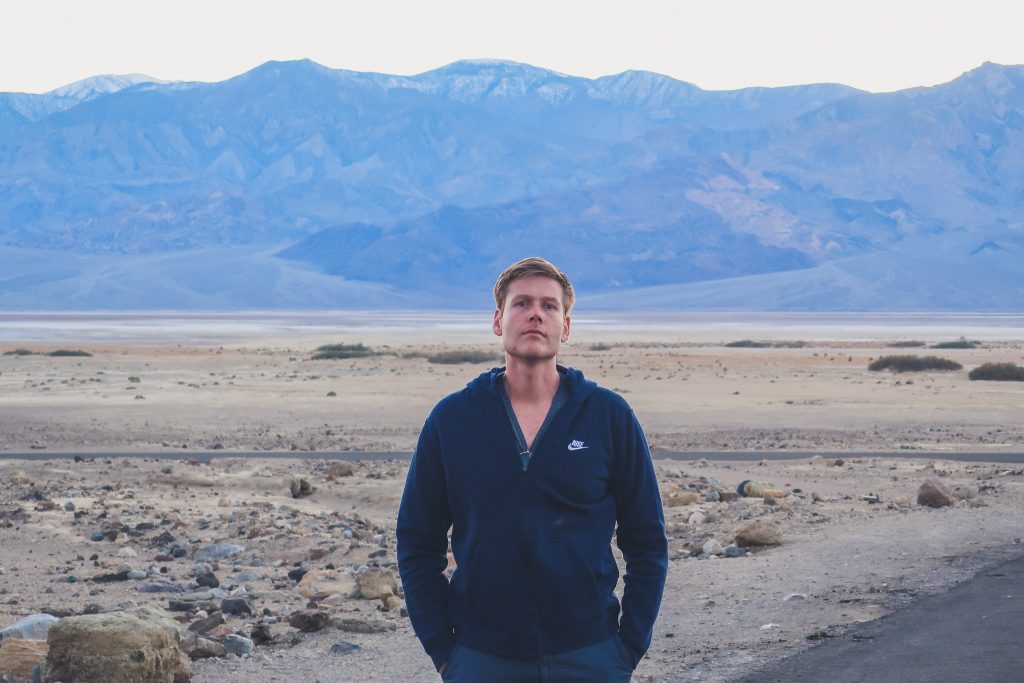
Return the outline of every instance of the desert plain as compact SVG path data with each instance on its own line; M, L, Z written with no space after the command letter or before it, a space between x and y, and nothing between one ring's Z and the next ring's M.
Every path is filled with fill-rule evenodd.
M0 585L0 629L34 613L78 614L152 604L174 611L183 629L203 621L224 597L245 597L255 609L198 627L213 642L235 633L258 642L252 653L194 659L193 681L438 681L403 614L394 550L394 524L406 470L419 428L435 401L501 360L487 313L345 313L311 314L0 315ZM560 360L626 397L645 428L662 486L670 548L669 579L652 646L633 677L637 681L728 681L954 584L997 562L1024 554L1024 382L970 381L968 371L989 361L1024 364L1024 318L1017 316L895 315L577 314ZM962 364L961 371L869 372L868 364L883 355L938 355ZM751 520L769 523L783 532L780 544L735 549L733 530ZM917 490L926 479L940 479L956 496L955 504L937 508L917 504ZM362 343L366 354L332 361L312 359L318 346ZM779 498L730 496L744 479L772 484L786 494ZM291 614L325 612L330 620L310 633L289 624ZM396 579L380 598L361 593L366 575ZM479 360L444 365L435 356L452 352ZM927 348L963 338L971 348ZM82 351L90 355L50 356L56 350Z

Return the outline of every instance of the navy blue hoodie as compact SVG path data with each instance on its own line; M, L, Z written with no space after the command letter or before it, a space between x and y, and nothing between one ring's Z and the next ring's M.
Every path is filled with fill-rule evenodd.
M531 458L521 459L516 432L504 403L501 367L488 371L437 404L423 427L409 471L397 523L398 560L410 621L436 667L447 660L456 642L483 652L514 658L532 658L576 649L619 635L636 665L648 648L667 573L667 542L659 491L645 437L630 407L621 397L585 379L580 371L558 366L567 399L533 445ZM617 542L626 562L622 608L613 592L619 575L610 544L617 523ZM457 568L449 581L445 576L449 528Z

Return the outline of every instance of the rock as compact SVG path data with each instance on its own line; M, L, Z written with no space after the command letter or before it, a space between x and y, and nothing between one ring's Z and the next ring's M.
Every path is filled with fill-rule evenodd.
M185 589L181 586L172 582L164 580L156 580L149 583L142 585L137 588L138 592L147 593L167 592L172 593L183 593Z
M293 627L304 632L313 632L318 631L325 627L329 622L329 616L326 612L322 612L313 610L303 610L294 612L289 616L288 623Z
M0 640L16 639L37 640L46 640L49 631L53 624L57 622L58 618L48 614L40 614L31 615L0 631Z
M737 492L733 491L723 491L719 492L719 502L734 502L739 500L740 496Z
M961 485L955 485L949 488L954 496L960 500L968 500L974 497L974 492L969 487Z
M255 643L248 638L236 634L232 634L225 637L222 643L227 653L234 654L238 656L247 656L252 654L255 648Z
M349 462L334 461L329 465L327 475L328 480L346 477L353 476L354 472L353 466Z
M215 588L220 586L219 580L212 571L199 574L196 578L196 583L202 587Z
M748 480L743 480L737 487L737 492L740 496L756 498L763 498L767 497L778 498L784 498L786 494L783 490L777 488L770 484Z
M709 490L704 494L703 499L706 502L719 502L721 498L721 493L716 490Z
M688 523L695 526L703 524L706 520L706 515L702 512L698 510L690 514L687 520Z
M223 613L219 611L214 612L198 619L188 626L188 630L197 634L202 635L206 634L214 628L224 623Z
M391 571L382 568L372 567L357 573L356 580L359 598L368 599L379 599L398 592L398 586L397 581Z
M11 638L0 643L0 678L7 677L14 679L31 679L33 670L39 663L45 660L48 648L46 640L22 639Z
M731 545L724 547L724 553L725 557L730 558L743 557L747 555L747 551L743 548L741 548L733 544L729 544Z
M70 512L74 512L76 508L75 507L74 503L70 501L69 501L64 504L64 510Z
M665 502L665 506L671 508L700 502L702 498L700 494L695 492L683 491L684 492L671 493Z
M784 596L784 602L801 601L805 601L809 598L806 594L800 593L794 593Z
M295 477L290 480L289 485L290 493L293 498L298 498L307 496L312 494L314 490L308 481L303 478Z
M214 658L224 657L227 653L226 648L220 643L206 638L196 637L194 648L189 653L189 657L193 659Z
M723 555L724 549L720 543L714 538L707 539L702 547L702 552L706 555Z
M213 561L223 559L244 552L247 547L229 543L214 543L200 549L196 554L196 559L205 562Z
M766 545L779 545L782 541L782 531L779 526L771 523L758 521L749 521L740 525L733 530L735 544L739 547L744 547Z
M760 626L760 630L764 631L768 631L780 628L782 627L776 623L768 623Z
M125 546L125 547L120 548L117 554L118 557L131 558L137 557L137 554L135 550L129 547Z
M382 599L382 605L385 610L390 611L401 610L404 606L404 601L396 595L389 595Z
M269 624L264 623L260 623L253 626L250 635L252 641L257 645L268 643L273 641L273 635Z
M339 641L331 646L330 651L332 655L344 655L359 651L361 646L345 641Z
M396 630L398 626L392 621L387 621L376 619L364 619L348 617L349 618L335 618L330 620L331 625L337 629L345 632L366 634L375 633L382 633Z
M308 571L306 568L300 567L290 569L287 574L287 577L293 581L298 582L302 580Z
M256 615L256 609L251 599L246 597L230 597L222 600L220 610L224 615Z
M333 595L340 595L347 596L353 593L356 588L356 581L346 573L329 570L314 570L307 571L298 584L297 589L300 595L307 599L322 598Z
M940 480L936 478L929 478L922 483L919 488L917 494L917 504L933 507L937 507L952 506L956 502L956 498L952 491Z
M41 676L44 681L103 681L107 683L131 683L138 680L153 683L179 683L190 680L191 668L181 648L177 624L163 611L151 605L133 610L63 618L52 627L48 637L49 649Z

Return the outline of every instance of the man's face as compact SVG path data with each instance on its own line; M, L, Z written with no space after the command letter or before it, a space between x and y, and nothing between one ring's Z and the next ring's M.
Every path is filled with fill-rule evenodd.
M493 325L494 334L503 338L503 346L508 355L525 361L546 361L555 357L561 344L569 339L570 321L564 310L562 286L555 280L541 276L529 276L513 280L508 287L503 307L495 311Z

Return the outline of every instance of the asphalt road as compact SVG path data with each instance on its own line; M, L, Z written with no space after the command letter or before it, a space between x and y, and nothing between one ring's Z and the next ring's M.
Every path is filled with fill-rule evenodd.
M411 459L411 452L345 451L251 451L178 449L157 451L49 451L44 449L27 451L0 451L0 460L22 459L38 461L79 457L100 459L130 457L169 460L196 460L204 463L219 458L325 460L338 460L349 461L366 460ZM1020 464L1024 462L1024 452L961 452L902 450L893 452L863 451L826 452L822 451L763 451L653 452L654 459L689 460L705 459L716 461L794 460L820 455L826 458L875 458L943 459L970 462L986 462Z
M860 624L841 635L769 667L749 674L733 683L861 683L932 683L938 681L981 683L1024 682L1024 560L1023 556L980 572L975 578L960 584L943 594L924 598L909 607L877 620Z

